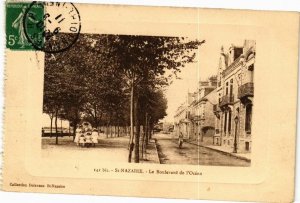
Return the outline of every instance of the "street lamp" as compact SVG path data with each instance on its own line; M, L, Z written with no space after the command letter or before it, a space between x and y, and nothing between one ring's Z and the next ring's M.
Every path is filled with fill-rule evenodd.
M234 146L233 153L237 153L237 125L239 120L237 115L234 119L235 123L235 133L234 142Z

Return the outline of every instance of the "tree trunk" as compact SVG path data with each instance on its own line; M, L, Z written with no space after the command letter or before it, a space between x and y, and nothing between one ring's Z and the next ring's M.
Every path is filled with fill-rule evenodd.
M50 139L52 136L52 132L53 120L53 116L51 116L50 119L51 119L50 128Z
M68 131L69 135L70 138L71 134L70 130L71 132L70 127L70 122L68 120L69 124L69 129Z
M141 155L142 159L144 159L144 155L145 145L144 140L145 142L145 125L143 125L143 131L141 143Z
M58 130L57 121L58 113L58 109L56 109L55 112L55 127L56 137L56 141L55 142L57 146L58 143Z
M153 124L151 122L149 125L149 139L152 139L152 134Z
M108 137L108 123L105 128L106 136L107 139Z
M133 131L134 127L134 121L133 117L134 111L133 105L134 107L134 87L133 80L132 78L131 84L130 101L130 131L129 152L128 161L130 164L132 157L132 152L134 147L134 143L133 141L134 135Z
M146 155L146 148L147 136L148 132L146 131L148 131L147 127L148 121L148 114L146 111L145 117L145 121L143 129L143 133L142 148L142 158L144 158L144 152Z
M77 124L78 126L77 120L73 120L72 124L73 122L73 134L72 132L73 137L73 141L74 141L76 136Z
M135 103L135 124L136 128L135 139L135 143L134 152L135 156L134 157L134 161L135 163L139 163L139 153L140 149L139 151L140 143L140 126L139 111L139 107L138 98L136 98Z
M113 136L112 131L112 126L111 125L109 126L110 132L110 137L112 137Z
M61 120L61 135L63 138L63 133L62 122L62 118Z
M145 143L146 141L146 146L147 146L149 142L150 130L150 120L147 116L147 121L146 125L147 127L146 136L146 140Z
M120 127L118 123L117 130L117 137L121 136L120 135L119 132L120 134Z

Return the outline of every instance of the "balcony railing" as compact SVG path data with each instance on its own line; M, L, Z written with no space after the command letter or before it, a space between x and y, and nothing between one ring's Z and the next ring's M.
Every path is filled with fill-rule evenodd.
M213 104L213 111L214 115L218 118L220 118L220 114L221 110L219 106L219 104L215 104L214 106Z
M202 115L197 115L193 116L192 120L197 121L199 121L204 119L206 118Z
M232 95L227 95L223 96L220 100L219 105L220 107L223 106L232 104L234 101L234 96Z
M240 99L244 97L250 97L248 96L253 97L254 95L254 86L252 82L248 82L250 83L246 83L239 87L238 92L238 98Z

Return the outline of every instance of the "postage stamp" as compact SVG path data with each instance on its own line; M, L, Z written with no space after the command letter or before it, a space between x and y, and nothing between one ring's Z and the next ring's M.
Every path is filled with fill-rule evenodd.
M80 16L76 7L71 3L47 2L38 2L34 1L31 3L7 3L6 34L7 32L7 48L19 50L38 50L51 53L55 53L63 51L71 47L78 39L81 27Z
M44 6L41 4L37 4L30 6L32 3L23 3L17 2L19 3L7 3L6 6L6 47L12 50L33 50L35 49L33 45L39 43L43 47L44 41L42 35L42 30L35 26L37 24L43 25ZM24 24L26 14L27 12L27 21L26 19L27 30L25 29ZM29 6L30 8L30 13L28 10Z

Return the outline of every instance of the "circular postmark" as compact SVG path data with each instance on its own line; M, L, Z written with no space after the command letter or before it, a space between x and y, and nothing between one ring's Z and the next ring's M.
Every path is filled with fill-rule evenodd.
M77 9L73 3L51 2L37 2L35 1L30 4L30 6L26 9L23 21L24 32L27 39L32 45L35 49L50 53L56 53L64 51L70 48L77 40L79 36L81 28L81 24L80 15ZM44 9L43 16L37 16L34 11L35 7L40 7Z

